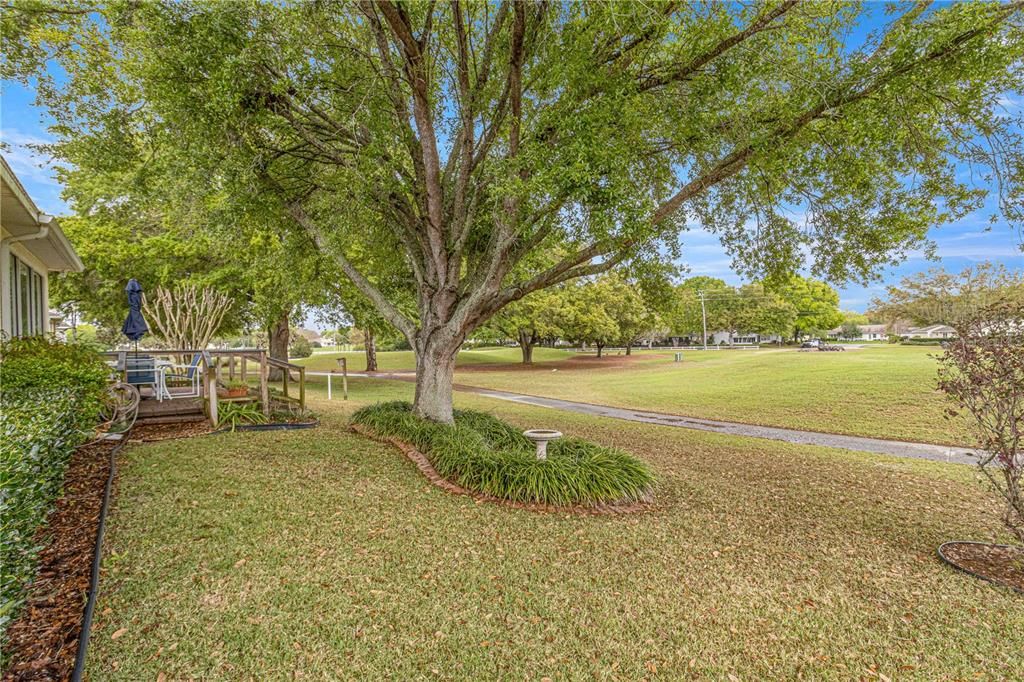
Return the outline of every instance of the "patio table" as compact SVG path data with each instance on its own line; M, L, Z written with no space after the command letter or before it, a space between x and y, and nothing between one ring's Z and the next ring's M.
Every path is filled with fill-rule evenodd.
M166 385L164 376L166 368L173 366L172 361L158 359L154 359L154 390L155 396L158 401L165 399L171 399L171 395ZM116 372L118 365L117 360L106 360L104 363Z
M174 363L168 360L155 359L154 363L156 372L156 392L158 401L165 399L173 399L166 385L165 374L167 369L174 366Z

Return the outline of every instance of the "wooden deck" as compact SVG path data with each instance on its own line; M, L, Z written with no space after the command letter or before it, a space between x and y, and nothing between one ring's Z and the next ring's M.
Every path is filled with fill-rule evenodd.
M170 386L171 398L158 401L153 389L147 386L139 387L142 399L139 406L138 421L152 423L208 419L214 424L218 424L218 403L246 400L258 403L264 415L270 416L273 402L297 404L301 410L305 408L305 367L270 358L266 350L255 348L244 349L143 349L144 356L164 361L157 368L174 368L177 382L190 384L185 387ZM128 368L128 350L103 353L122 380L127 382L128 371L141 371ZM246 398L232 399L218 397L218 390L227 382L241 382L250 385L250 395ZM201 397L191 397L198 390ZM271 398L272 383L275 394Z
M202 398L189 398L183 397L158 401L152 396L148 397L144 396L140 402L139 407L137 423L141 424L154 423L166 423L200 421L206 418L204 411Z

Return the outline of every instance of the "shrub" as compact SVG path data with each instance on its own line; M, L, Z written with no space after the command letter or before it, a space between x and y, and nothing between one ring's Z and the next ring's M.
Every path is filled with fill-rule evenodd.
M532 443L514 427L486 413L456 410L454 424L448 425L426 421L415 416L407 402L389 402L363 408L353 415L353 421L366 426L382 436L398 438L411 443L425 455L440 475L470 490L510 501L559 505L588 505L632 502L648 499L655 478L646 465L619 449L605 447L575 438L563 438L549 443L547 460L538 460Z
M61 491L66 466L72 450L87 438L96 420L109 371L96 353L81 345L60 343L38 337L4 342L0 348L0 477L0 556L3 560L0 575L0 639L14 615L34 574L38 545L36 535Z
M970 319L958 324L958 338L950 343L941 359L939 386L957 406L948 412L954 418L960 409L972 418L975 439L981 450L978 456L978 464L981 472L1002 501L1002 522L1016 537L1019 544L1024 545L1024 391L1024 302L995 304L982 310Z
M99 412L102 396L109 382L110 370L97 352L87 345L75 343L64 343L44 337L29 337L10 340L0 345L0 400L15 399L28 392L34 393L41 390L68 389L74 394L76 406L75 414L78 426L83 429L91 428Z
M409 344L408 340L403 337L396 337L398 338L390 339L378 340L377 344L377 350L382 352L395 351L407 351L412 350L412 346Z
M292 342L289 348L289 356L295 358L304 358L312 356L312 346L307 338L297 334L292 340Z
M948 342L947 340L923 338L907 338L900 341L900 345L921 346L939 346Z

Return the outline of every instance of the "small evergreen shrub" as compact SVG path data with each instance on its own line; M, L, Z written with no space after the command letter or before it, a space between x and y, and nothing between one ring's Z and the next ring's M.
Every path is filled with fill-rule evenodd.
M295 358L305 358L310 357L313 353L313 348L308 339L300 335L296 335L293 339L288 352L290 357Z
M36 536L61 491L67 462L74 448L88 438L96 421L109 372L99 355L85 346L61 343L37 337L6 342L0 346L0 471L0 628L0 649L7 626L15 615L35 572L35 559L40 548Z
M636 502L649 498L654 476L645 464L621 450L602 446L575 438L562 438L548 443L547 460L537 460L534 446L519 430L489 414L476 411L456 411L454 425L444 425L415 417L408 402L389 402L362 408L353 415L353 421L369 428L381 436L398 438L412 444L426 456L439 474L469 490L516 502L553 504L562 506Z

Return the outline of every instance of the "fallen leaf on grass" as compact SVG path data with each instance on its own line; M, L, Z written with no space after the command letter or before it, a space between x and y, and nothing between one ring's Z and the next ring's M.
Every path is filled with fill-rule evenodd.
M111 638L112 640L116 640L122 636L127 632L127 628L121 628L112 633Z

